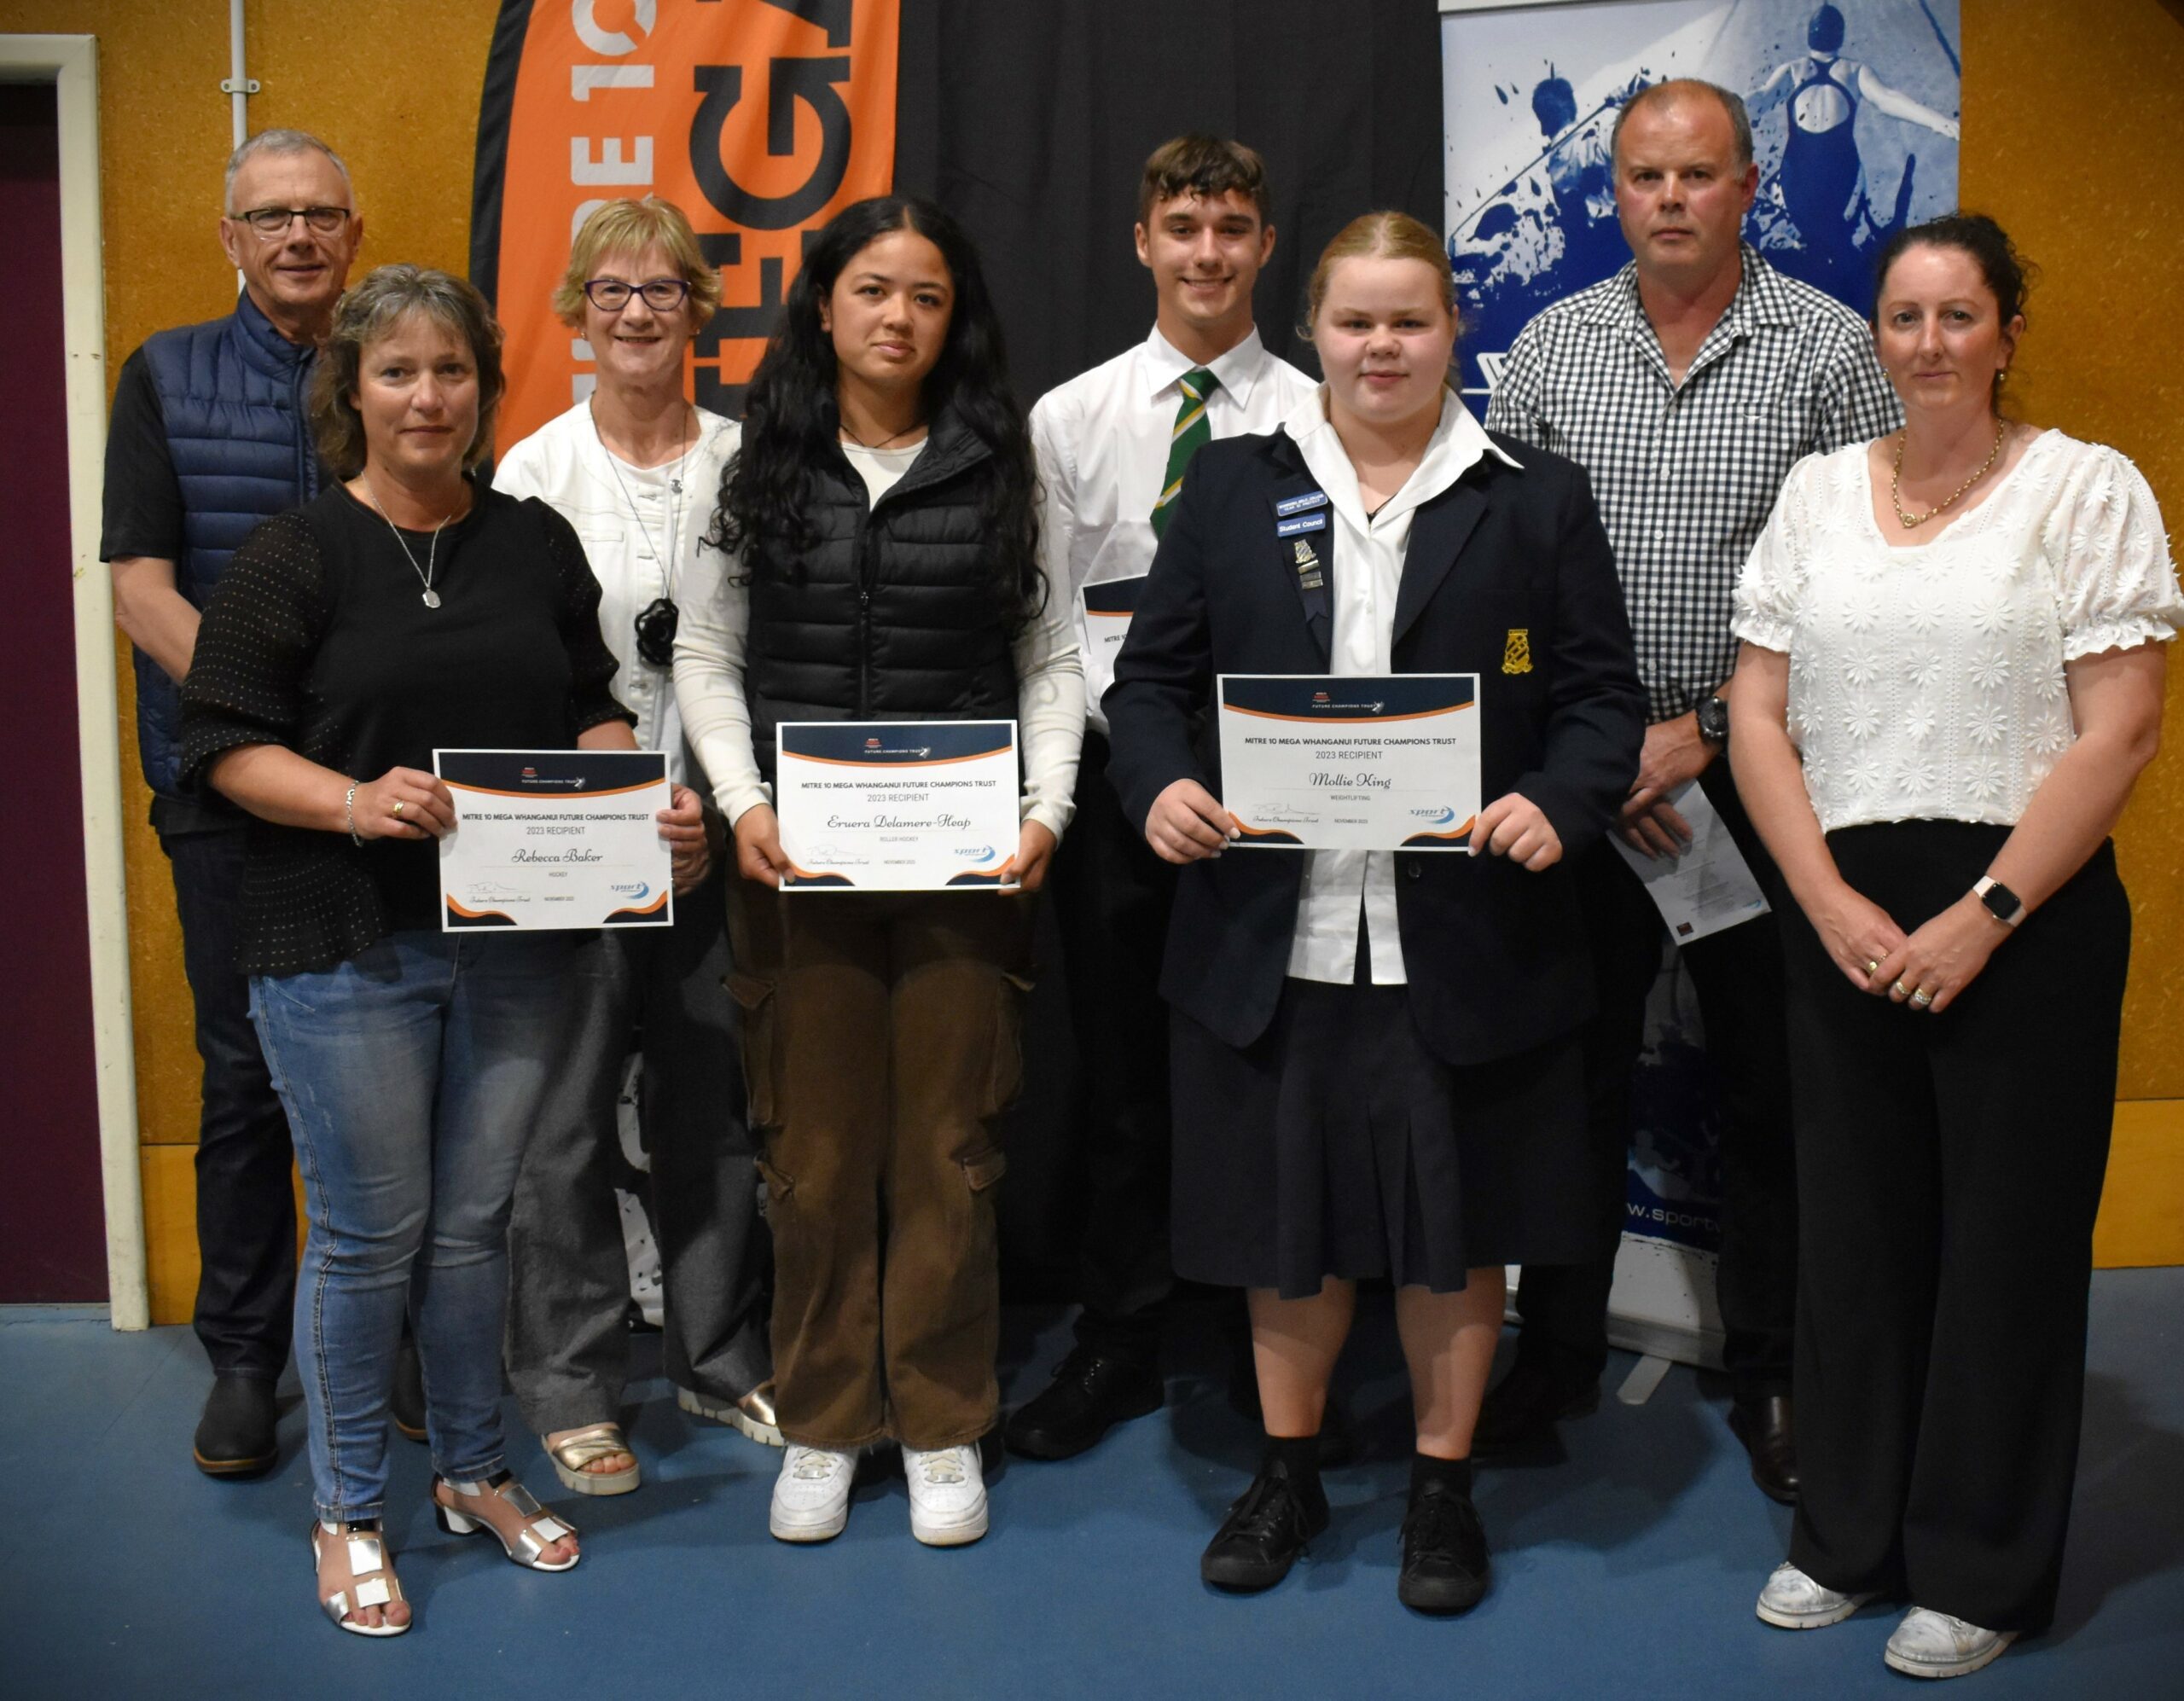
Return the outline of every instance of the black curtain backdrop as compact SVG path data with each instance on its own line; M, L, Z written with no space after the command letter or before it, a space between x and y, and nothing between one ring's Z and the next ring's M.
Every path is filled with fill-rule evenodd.
M1236 138L1268 160L1278 247L1257 288L1257 322L1269 346L1315 375L1318 368L1297 333L1305 283L1320 249L1349 219L1370 210L1397 207L1443 229L1440 21L1432 0L903 0L901 17L896 187L938 201L962 221L979 246L1006 326L1014 387L1027 405L1050 387L1143 338L1153 319L1153 290L1131 244L1143 160L1169 137L1193 130Z
M1316 376L1318 367L1298 332L1305 284L1321 247L1356 215L1397 207L1443 229L1440 29L1434 0L903 0L895 186L938 201L961 220L978 245L1005 325L1014 388L1027 407L1048 389L1144 338L1153 319L1153 291L1132 243L1144 160L1163 141L1191 130L1234 136L1267 158L1278 247L1256 290L1257 322L1269 346ZM1026 1092L1005 1130L1011 1170L1001 1202L1004 1281L1012 1298L1073 1297L1082 1094L1069 1030L1057 935L1049 914L1042 917L1040 977L1026 1019Z

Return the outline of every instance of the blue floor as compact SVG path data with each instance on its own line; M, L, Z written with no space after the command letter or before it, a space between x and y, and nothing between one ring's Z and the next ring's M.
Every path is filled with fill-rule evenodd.
M973 1548L930 1552L911 1541L899 1477L861 1488L846 1535L822 1548L788 1548L768 1538L764 1516L777 1454L681 1415L656 1374L636 1384L635 1438L648 1480L637 1495L585 1501L562 1494L536 1448L524 1448L526 1480L584 1525L587 1557L571 1576L524 1575L485 1544L443 1536L427 1513L424 1450L398 1440L390 1530L419 1623L408 1637L376 1642L337 1634L312 1606L300 1410L283 1417L283 1466L258 1483L214 1483L188 1466L186 1445L207 1373L186 1330L117 1336L90 1314L0 1309L0 1425L15 1460L0 1476L0 1694L11 1698L568 1698L896 1696L1849 1697L1911 1692L1879 1658L1896 1614L1876 1607L1829 1631L1792 1635L1758 1624L1751 1602L1785 1545L1789 1515L1757 1495L1722 1422L1722 1391L1679 1368L1641 1408L1616 1403L1565 1426L1566 1458L1481 1474L1478 1501L1496 1549L1496 1588L1481 1609L1454 1623L1412 1617L1395 1602L1396 1540L1408 1438L1390 1332L1378 1314L1363 1321L1345 1368L1369 1456L1328 1478L1335 1524L1285 1585L1258 1599L1223 1598L1198 1582L1197 1554L1254 1460L1254 1438L1223 1399L1220 1354L1205 1327L1182 1342L1167 1413L1121 1429L1093 1454L1062 1465L1014 1464L993 1485L994 1531ZM1983 1698L2184 1697L2184 1270L2105 1273L2096 1279L2084 1449L2059 1623L1972 1681ZM1066 1341L1054 1312L1012 1311L1003 1391L1035 1390Z

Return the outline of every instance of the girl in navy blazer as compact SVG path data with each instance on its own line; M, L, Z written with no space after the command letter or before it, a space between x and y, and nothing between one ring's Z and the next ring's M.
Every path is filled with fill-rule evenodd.
M1196 456L1103 702L1112 729L1112 778L1156 853L1184 865L1162 976L1174 1028L1175 1253L1179 1274L1246 1289L1267 1441L1263 1464L1203 1556L1205 1581L1235 1589L1273 1585L1328 1520L1314 1442L1361 1278L1390 1279L1414 1398L1417 1437L1398 1596L1418 1611L1459 1612L1484 1596L1490 1562L1470 1489L1470 1438L1502 1321L1505 1262L1556 1263L1583 1252L1584 1225L1560 1179L1582 1167L1583 1112L1577 1038L1593 991L1567 862L1601 834L1635 774L1646 711L1611 553L1583 472L1558 457L1489 438L1447 383L1456 329L1450 277L1433 233L1405 214L1373 213L1347 226L1322 254L1310 286L1310 327L1327 381L1275 434L1214 442ZM1205 707L1222 674L1476 673L1483 784L1470 854L1237 850Z

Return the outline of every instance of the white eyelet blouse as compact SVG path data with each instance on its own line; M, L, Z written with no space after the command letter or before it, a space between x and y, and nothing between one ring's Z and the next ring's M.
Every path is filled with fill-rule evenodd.
M1875 522L1865 444L1805 458L1793 468L1739 581L1733 629L1739 638L1789 656L1788 731L1802 758L1804 781L1822 831L1879 821L1937 818L2014 826L2039 785L2076 737L2063 665L2082 656L2175 638L2184 609L2160 514L2147 482L2121 453L2048 430L2033 442L1990 496L1925 544L1891 548Z

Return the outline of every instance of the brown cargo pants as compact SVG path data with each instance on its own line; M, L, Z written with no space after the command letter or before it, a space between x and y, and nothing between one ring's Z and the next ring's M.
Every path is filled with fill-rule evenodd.
M729 900L736 970L729 984L742 1007L752 1129L761 1141L776 1264L772 1332L779 1426L792 1442L845 1451L889 1437L923 1450L973 1441L994 1425L997 1413L998 1279L993 1187L1006 1169L993 1124L1021 1086L1021 1000L1029 985L1032 899L989 892L783 894L739 880Z

